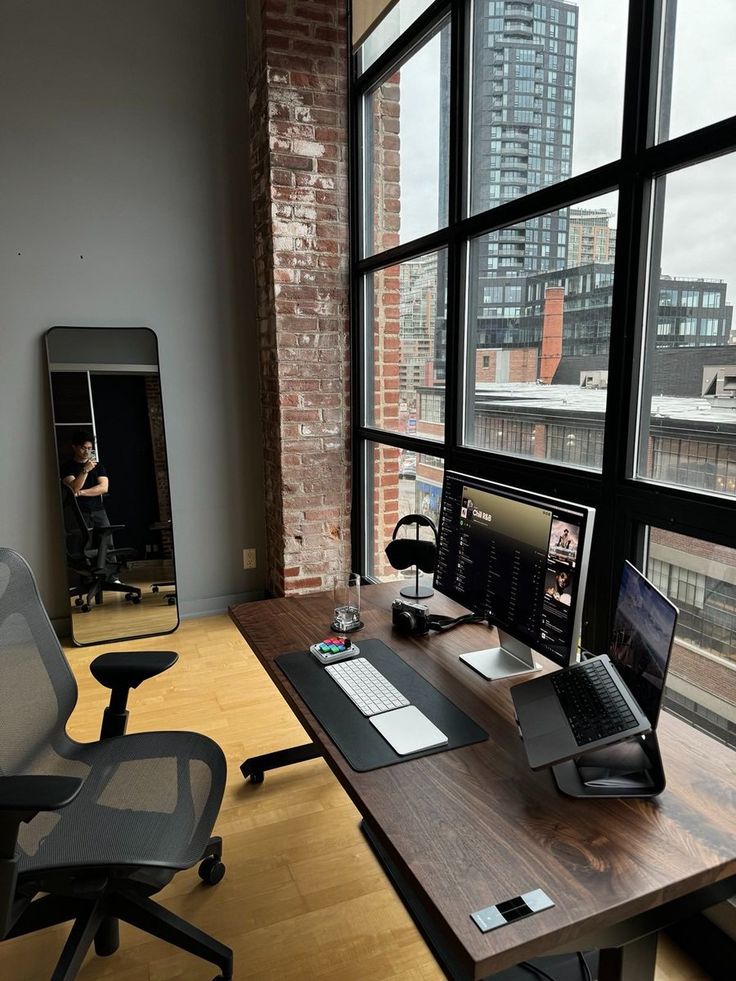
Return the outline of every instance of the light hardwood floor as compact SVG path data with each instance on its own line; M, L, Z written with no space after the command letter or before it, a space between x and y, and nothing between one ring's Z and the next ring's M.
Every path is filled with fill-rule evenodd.
M208 734L221 744L228 760L229 778L216 830L224 839L225 880L213 889L201 884L194 869L178 875L156 899L229 945L235 951L235 978L281 981L442 981L442 974L358 830L359 815L327 767L320 759L268 774L263 785L256 787L243 783L238 766L245 757L306 741L304 732L227 616L186 621L174 635L118 645L66 650L79 684L79 702L70 724L70 735L81 740L96 739L107 692L93 681L87 666L104 649L174 649L181 655L176 667L131 692L129 730L192 729ZM90 953L79 975L81 981L156 981L212 979L215 969L123 924L119 952L103 960ZM0 945L0 980L47 981L69 927L60 927ZM657 981L708 981L706 977L665 939L659 947Z

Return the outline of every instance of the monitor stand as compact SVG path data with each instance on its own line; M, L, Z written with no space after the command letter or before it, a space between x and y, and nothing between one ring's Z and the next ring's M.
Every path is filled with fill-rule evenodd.
M541 666L534 661L534 653L530 647L499 629L500 647L471 652L461 655L459 659L489 680L498 680L541 670Z
M652 732L625 741L585 753L573 760L558 764L552 767L553 776L560 791L571 797L653 797L661 793L665 786L665 776L656 733Z

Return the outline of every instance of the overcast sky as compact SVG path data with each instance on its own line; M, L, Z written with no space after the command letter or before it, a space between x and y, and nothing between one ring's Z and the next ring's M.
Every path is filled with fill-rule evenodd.
M724 279L729 283L729 299L736 295L736 155L729 155L668 177L662 261L663 273L675 276ZM579 24L572 174L577 174L616 158L620 150L627 0L578 0ZM676 136L736 113L736 2L732 0L678 0L670 136ZM439 36L434 38L401 69L401 96L402 242L437 228L439 132ZM616 194L586 204L616 211Z

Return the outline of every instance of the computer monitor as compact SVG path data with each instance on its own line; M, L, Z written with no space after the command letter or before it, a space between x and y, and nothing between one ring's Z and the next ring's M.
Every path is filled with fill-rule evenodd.
M461 660L490 680L538 670L532 654L537 651L563 667L576 658L595 510L519 489L446 470L443 486L434 587L499 628L500 647L461 655Z

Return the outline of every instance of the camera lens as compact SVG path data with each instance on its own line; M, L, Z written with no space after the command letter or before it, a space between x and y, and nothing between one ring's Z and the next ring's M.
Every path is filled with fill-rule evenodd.
M395 616L395 624L401 632L410 633L415 629L416 623L414 615L410 612L405 610L401 610Z

